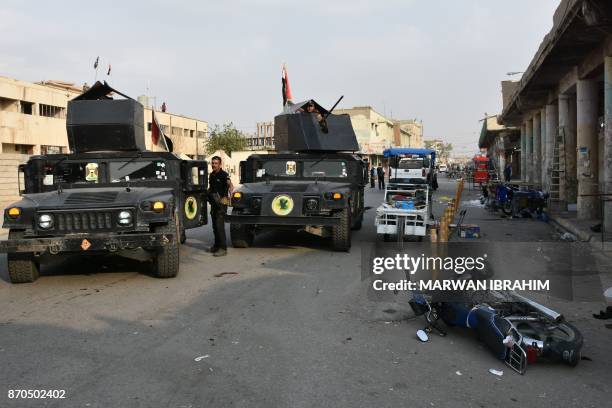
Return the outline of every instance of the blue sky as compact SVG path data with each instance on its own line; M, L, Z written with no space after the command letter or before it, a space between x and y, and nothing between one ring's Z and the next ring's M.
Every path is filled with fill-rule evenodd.
M501 82L509 71L524 71L552 23L552 16L559 0L394 0L366 1L354 0L293 2L276 0L244 1L92 1L32 2L5 0L0 6L0 75L26 80L58 79L80 84L94 81L93 63L98 54L102 62L99 77L105 78L115 87L134 97L147 92L168 104L169 111L197 117L214 124L232 121L242 130L253 131L257 121L271 120L281 110L280 67L286 61L295 99L315 98L324 105L331 106L340 95L345 95L341 107L371 105L377 110L399 119L416 118L424 121L425 138L441 138L453 143L458 151L474 152L483 113L497 113L501 108ZM111 77L105 76L108 63L113 64Z

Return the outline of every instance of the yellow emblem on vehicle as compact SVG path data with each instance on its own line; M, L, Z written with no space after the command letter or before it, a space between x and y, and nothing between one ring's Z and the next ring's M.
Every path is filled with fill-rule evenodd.
M294 203L291 197L287 195L277 195L273 200L271 206L273 212L277 215L281 216L285 216L291 213L294 207Z
M98 182L98 164L96 163L88 163L85 168L85 177L86 181L91 182Z
M193 220L196 216L198 212L198 204L196 198L193 196L188 196L185 201L184 209L185 215L185 217L189 220Z

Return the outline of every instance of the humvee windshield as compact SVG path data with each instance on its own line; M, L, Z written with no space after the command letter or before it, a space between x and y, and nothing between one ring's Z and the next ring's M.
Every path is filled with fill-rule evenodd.
M166 180L167 178L165 162L157 160L155 161L117 161L109 162L110 181L112 182L147 180Z
M48 165L45 169L45 176L42 183L47 186L51 186L58 183L75 184L85 184L112 183L132 181L167 180L166 165L165 161L159 160L141 160L135 161L126 160L124 161L103 161L99 162L87 161L80 161L60 162L55 165Z
M320 161L315 160L311 161L304 161L303 176L306 177L348 177L347 168L347 163L344 161L330 161L326 160Z
M291 160L270 160L272 161L259 162L256 174L256 178L264 178L265 176L274 177L287 177L298 178L302 177L306 178L327 177L335 178L342 177L348 177L348 166L346 161L336 160L305 160L301 161Z

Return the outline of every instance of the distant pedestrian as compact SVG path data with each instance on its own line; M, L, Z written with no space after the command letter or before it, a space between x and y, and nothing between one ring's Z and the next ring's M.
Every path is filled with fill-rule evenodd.
M214 256L225 256L227 250L225 230L225 217L227 213L227 209L229 202L229 197L233 189L233 186L229 175L221 167L221 158L218 156L214 156L211 161L212 171L209 177L209 199L211 206L211 218L215 241L214 245L210 250Z
M370 184L371 188L375 188L375 184L377 171L375 167L372 165L371 164L370 173Z
M384 178L385 174L385 171L381 164L379 164L376 170L377 170L378 187L380 191L381 190L385 189L385 182Z
M509 183L512 177L512 165L511 163L507 163L504 169L504 181Z

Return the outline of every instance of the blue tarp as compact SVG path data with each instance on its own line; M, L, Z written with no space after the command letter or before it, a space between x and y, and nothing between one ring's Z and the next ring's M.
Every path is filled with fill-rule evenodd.
M430 149L418 148L398 147L400 148L392 148L384 150L383 154L385 158L403 155L412 155L431 156L432 164L435 160L436 153L435 150Z

